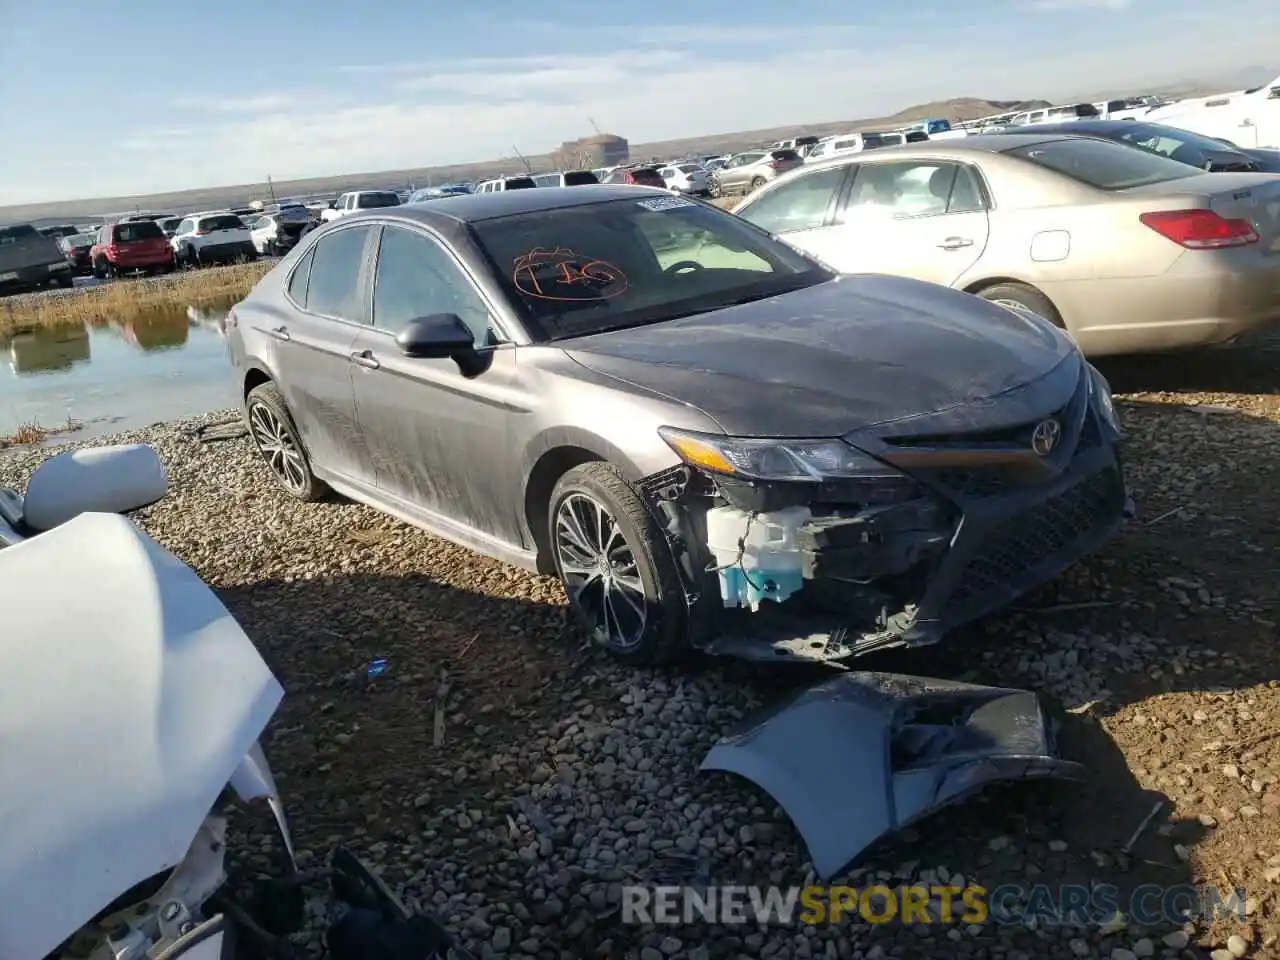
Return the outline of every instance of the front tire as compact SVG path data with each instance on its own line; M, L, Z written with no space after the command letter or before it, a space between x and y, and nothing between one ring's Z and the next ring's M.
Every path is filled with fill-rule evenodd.
M277 386L269 381L251 390L246 399L246 418L250 436L277 481L290 496L305 502L312 502L322 499L328 492L328 487L314 475L294 421Z
M550 501L547 525L549 546L573 612L595 641L620 660L634 665L651 666L672 662L687 650L686 605L676 565L661 529L631 486L613 464L592 461L569 470L557 482Z

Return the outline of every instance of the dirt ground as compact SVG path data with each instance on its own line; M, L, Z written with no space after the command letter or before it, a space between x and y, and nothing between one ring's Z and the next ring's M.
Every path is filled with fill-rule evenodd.
M620 884L669 882L695 866L718 882L801 883L809 873L803 844L770 799L742 782L695 771L704 750L738 718L814 675L702 660L665 671L624 670L587 647L568 622L559 585L474 556L350 503L295 504L274 488L244 439L202 444L185 424L130 435L156 444L169 469L174 492L144 514L144 526L217 587L286 687L286 699L267 742L305 862L344 841L372 860L410 900L436 912L481 956L570 957L1110 957L1280 956L1280 381L1280 334L1217 350L1100 364L1118 394L1128 475L1140 514L1117 541L1017 608L926 652L880 656L866 666L1035 688L1062 717L1064 750L1089 770L1083 784L1046 783L994 791L904 831L860 860L846 881L1018 884L1243 888L1242 919L1051 927L995 924L958 929L856 924L833 929L641 928L622 924L616 903ZM20 482L44 453L5 454L0 483ZM248 835L258 864L266 827L254 821ZM371 678L368 665L382 659L386 671Z

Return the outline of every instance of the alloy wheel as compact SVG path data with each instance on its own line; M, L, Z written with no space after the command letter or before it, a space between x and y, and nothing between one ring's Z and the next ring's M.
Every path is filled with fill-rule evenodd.
M307 469L301 453L290 430L270 408L261 403L253 403L248 412L249 428L256 444L277 478L292 492L299 493L305 489L307 480Z
M1015 313L1036 318L1047 321L1049 319L1042 316L1036 311L1021 302L1009 299L996 299L989 301L995 304Z
M636 646L644 635L648 604L634 549L627 541L617 521L606 507L588 494L573 492L563 499L556 511L554 538L560 570L570 600L586 617L598 642L617 650L627 650Z

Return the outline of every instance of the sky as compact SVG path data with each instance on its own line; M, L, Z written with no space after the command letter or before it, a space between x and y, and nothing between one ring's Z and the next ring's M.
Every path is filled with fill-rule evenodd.
M1280 7L1271 0L1236 0L1226 17L1204 0L913 0L897 4L859 0L701 0L689 4L549 0L488 0L432 5L396 0L194 0L125 0L117 5L71 0L0 0L0 204L134 194L467 162L548 150L599 128L637 142L881 115L921 102L963 96L997 99L1060 98L1217 76L1259 64L1280 73Z

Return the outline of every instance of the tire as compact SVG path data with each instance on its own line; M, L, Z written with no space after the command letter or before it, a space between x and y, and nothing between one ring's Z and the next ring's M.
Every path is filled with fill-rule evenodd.
M1013 282L995 284L981 290L976 294L981 298L1013 310L1025 310L1035 314L1060 328L1065 328L1060 315L1050 300L1038 290L1030 286Z
M328 494L329 487L315 476L295 424L282 395L275 383L269 382L255 387L246 398L246 419L250 437L278 483L290 496L305 502L318 501Z
M193 246L189 245L185 248L185 254L184 258L190 267L194 269L201 266L198 252Z
M753 191L763 187L766 183L766 178L758 176L750 180L749 191Z
M550 499L547 521L548 544L575 615L593 639L619 660L636 666L654 666L674 661L688 650L686 605L676 565L663 534L640 498L613 464L591 461L568 470L556 484ZM604 524L605 546L614 562L606 582L594 566L601 558L596 518L600 508L608 515ZM565 567L575 559L592 574L575 578ZM602 617L606 595L614 600L609 609L622 612L610 618ZM576 532L569 518L578 520Z
M69 271L64 275L58 276L55 281L55 286L62 289L69 289L74 287L74 277Z

